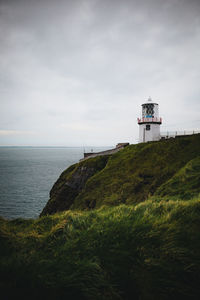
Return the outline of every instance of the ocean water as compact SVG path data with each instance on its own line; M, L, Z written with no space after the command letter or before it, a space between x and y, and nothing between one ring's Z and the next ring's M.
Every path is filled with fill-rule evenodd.
M71 165L79 161L79 159L83 158L83 148L75 147L13 147L0 147L0 216L8 219L21 218L34 218L38 217L49 198L49 193L51 188L62 172ZM100 151L108 149L104 147L101 148L93 147L94 152ZM91 148L86 148L85 151L90 151Z

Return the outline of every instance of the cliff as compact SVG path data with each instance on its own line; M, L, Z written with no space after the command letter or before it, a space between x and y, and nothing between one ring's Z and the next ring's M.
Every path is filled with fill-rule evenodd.
M19 219L9 221L0 218L0 276L1 298L9 300L16 298L33 300L38 299L62 300L66 299L101 300L129 300L180 299L184 300L193 299L200 299L200 194L200 135L144 144L132 145L114 155L92 158L72 166L62 173L50 192L50 198L40 218L27 220Z
M51 214L56 212L65 210L70 209L76 198L81 192L85 186L88 180L103 169L104 169L108 160L108 156L103 156L87 160L71 166L65 171L61 175L50 191L50 199L47 204L42 211L41 215Z
M179 197L183 199L189 199L197 195L200 191L200 169L200 134L179 138L127 146L126 148L113 155L103 156L88 159L72 166L62 173L60 177L54 185L50 193L50 199L43 210L41 216L70 209L92 209L101 207L102 205L113 206L121 204L135 204L146 200L151 196Z

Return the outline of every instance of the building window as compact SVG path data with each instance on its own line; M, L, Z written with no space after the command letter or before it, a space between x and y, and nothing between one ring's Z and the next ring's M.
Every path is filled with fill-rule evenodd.
M146 130L150 130L150 125L148 125L150 124L146 125Z

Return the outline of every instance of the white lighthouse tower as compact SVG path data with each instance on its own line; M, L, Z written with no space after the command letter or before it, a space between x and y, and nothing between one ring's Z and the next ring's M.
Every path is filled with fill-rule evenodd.
M156 141L160 140L160 125L162 124L162 120L159 116L159 113L158 104L152 102L151 98L149 98L147 103L142 104L142 117L138 118L139 130L139 143L151 141Z

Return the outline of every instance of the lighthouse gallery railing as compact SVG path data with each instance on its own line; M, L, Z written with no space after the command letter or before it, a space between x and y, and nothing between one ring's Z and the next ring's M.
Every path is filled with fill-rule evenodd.
M145 117L141 118L136 119L138 120L138 124L147 122L158 123L162 123L162 118L160 118L154 117L156 118L149 117L143 118Z

